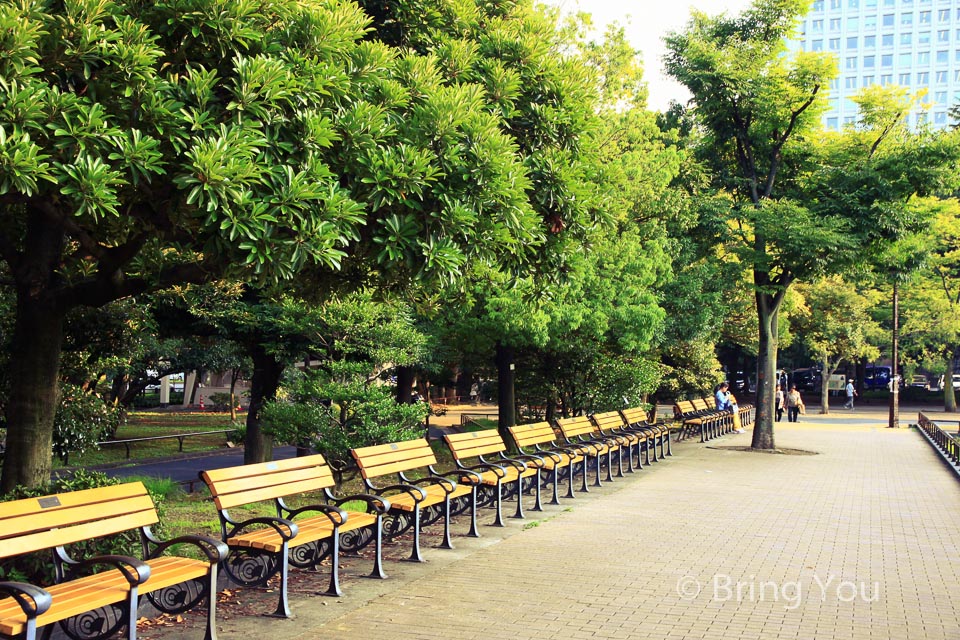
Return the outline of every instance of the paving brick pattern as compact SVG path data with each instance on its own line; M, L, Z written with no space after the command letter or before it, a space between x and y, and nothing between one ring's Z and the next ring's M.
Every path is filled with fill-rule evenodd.
M297 638L538 639L610 638L801 639L851 638L960 639L960 618L954 605L960 584L960 485L916 431L883 429L883 414L859 411L826 417L806 416L797 425L779 424L777 445L815 451L818 455L770 455L736 451L724 447L749 444L749 434L727 436L707 444L685 443L676 448L676 455L638 474L524 521L510 523L513 533L495 544L456 540L461 552L425 549L428 558L458 553L456 560L394 582L367 582L377 593L352 597L350 589L334 608L318 606L319 598L294 601L297 621L238 620L220 633L223 639L273 631Z

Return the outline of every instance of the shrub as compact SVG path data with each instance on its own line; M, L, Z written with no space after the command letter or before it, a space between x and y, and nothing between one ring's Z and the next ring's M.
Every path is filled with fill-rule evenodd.
M113 435L121 423L123 416L121 408L110 405L97 395L89 393L74 385L63 383L61 387L61 398L54 421L53 453L64 462L70 453L81 453L90 448L95 446L97 442Z
M231 410L231 393L219 392L210 395L209 400L211 404L210 409L216 412L225 412Z
M337 470L343 470L352 463L349 449L408 439L422 435L428 407L425 403L398 404L390 387L370 383L366 378L364 364L332 363L330 371L305 374L293 383L288 398L269 402L261 410L260 415L264 431L278 442L304 447L311 446L318 452Z

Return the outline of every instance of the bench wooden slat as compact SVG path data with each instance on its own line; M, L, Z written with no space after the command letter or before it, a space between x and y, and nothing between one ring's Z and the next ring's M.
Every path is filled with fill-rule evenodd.
M221 493L213 498L218 509L226 509L242 505L269 500L289 495L319 491L325 488L334 486L332 481L326 478L307 478L297 481L288 482L278 485L269 485L262 487L252 487L246 490L229 493ZM244 481L251 482L252 478Z
M415 440L353 449L351 452L361 471L362 476L367 479L394 473L416 469L437 463L435 455L425 438Z
M60 509L70 508L83 505L109 503L119 499L140 495L146 495L146 491L142 484L134 482L91 489L81 490L44 497L46 498L55 497L57 505L53 505L51 500L46 502L52 506L43 506L43 513L52 513ZM7 519L35 512L38 507L37 501L42 498L30 498L0 503L0 529L4 528L2 523Z
M594 431L594 426L588 417L584 416L579 417L563 418L556 421L565 438L570 438L582 435L591 435Z
M552 427L547 421L509 427L507 427L517 446L522 447L555 442L557 437L555 432Z
M218 483L228 480L262 476L266 474L277 473L298 469L311 468L327 465L326 461L321 454L313 454L313 455L297 457L281 460L208 470L203 473L213 482Z
M135 512L118 517L105 517L101 520L62 528L36 532L24 536L5 539L0 554L5 557L18 555L99 537L127 530L155 524L157 520L156 510Z
M101 503L95 504L79 504L71 507L37 511L14 517L4 519L0 524L0 540L6 540L10 538L21 538L32 533L90 522L99 522L103 531L100 535L106 535L130 529L122 520L113 523L112 518L121 518L125 515L138 513L144 511L153 511L154 506L150 497L144 493L143 495L120 498L109 503L110 518L105 518L105 505ZM65 528L61 530L65 541L59 544L68 544L85 538L70 540L69 529ZM34 509L40 508L37 497L25 500L34 503ZM6 541L0 550L0 557L6 557Z
M605 430L621 428L625 426L623 416L617 411L611 411L593 415L593 420L599 429Z
M455 460L459 460L506 451L506 446L496 429L458 434L445 434L444 439Z

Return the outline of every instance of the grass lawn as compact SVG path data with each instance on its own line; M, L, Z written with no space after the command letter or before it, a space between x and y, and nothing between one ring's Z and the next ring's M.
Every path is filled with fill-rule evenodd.
M231 422L229 413L199 412L134 412L128 414L127 422L118 429L115 440L164 436L230 429L234 426ZM179 455L181 453L210 451L225 448L229 434L212 433L208 436L192 436L184 439L182 452L177 438L130 443L130 460ZM127 460L127 448L122 444L107 444L95 449L91 449L80 455L71 453L68 465L87 467ZM54 468L64 468L63 462L54 459Z

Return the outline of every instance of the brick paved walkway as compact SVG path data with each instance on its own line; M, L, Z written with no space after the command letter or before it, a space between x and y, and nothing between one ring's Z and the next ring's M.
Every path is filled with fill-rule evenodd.
M682 444L668 461L543 514L538 526L530 526L538 514L511 523L500 541L485 527L482 540L456 538L457 552L425 548L428 564L388 563L391 581L351 580L342 599L294 598L295 621L246 618L222 621L221 640L273 633L296 638L504 638L652 638L795 639L862 638L921 639L960 638L960 624L953 602L960 583L960 486L916 431L883 429L884 414L859 411L826 417L806 416L797 425L779 424L777 445L817 451L813 456L768 455L715 448L749 444L749 434L725 437L708 444ZM905 412L903 425L914 418Z

